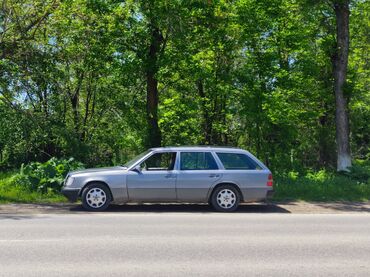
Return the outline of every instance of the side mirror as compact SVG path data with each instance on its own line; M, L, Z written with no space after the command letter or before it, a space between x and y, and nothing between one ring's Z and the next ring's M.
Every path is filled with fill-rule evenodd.
M136 172L138 173L142 173L140 172L142 171L140 165L138 165L136 166L131 170Z

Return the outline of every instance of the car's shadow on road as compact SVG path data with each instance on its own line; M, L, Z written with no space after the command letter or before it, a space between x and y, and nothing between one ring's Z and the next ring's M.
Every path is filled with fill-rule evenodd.
M0 214L0 220L7 219L15 220L19 221L17 220L33 219L35 216L31 214L32 215L25 215L9 214Z
M111 205L103 212L124 213L128 212L157 213L217 213L211 206L204 204L143 204L139 205L133 204L129 204L125 205ZM291 212L275 204L245 204L240 206L234 213L289 213ZM69 208L72 211L81 212L85 211L81 205Z

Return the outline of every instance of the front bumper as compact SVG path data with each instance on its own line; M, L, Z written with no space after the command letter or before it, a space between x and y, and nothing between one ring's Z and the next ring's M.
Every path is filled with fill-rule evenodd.
M63 188L61 191L64 196L71 202L76 202L79 196L80 189L71 189Z

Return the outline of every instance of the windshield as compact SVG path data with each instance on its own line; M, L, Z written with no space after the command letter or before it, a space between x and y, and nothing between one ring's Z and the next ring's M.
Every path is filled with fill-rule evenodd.
M123 166L128 168L132 166L134 164L139 160L150 152L150 150L148 150L138 155L129 161L127 163L123 164Z

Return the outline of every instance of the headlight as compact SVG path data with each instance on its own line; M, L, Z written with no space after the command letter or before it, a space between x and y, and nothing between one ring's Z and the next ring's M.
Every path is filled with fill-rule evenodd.
M65 186L67 187L72 185L74 178L72 177L68 177L68 178L65 182Z

